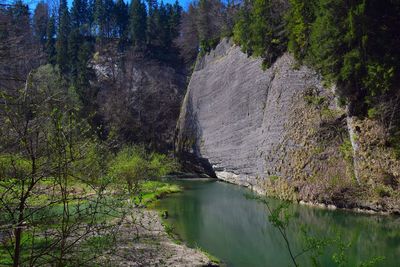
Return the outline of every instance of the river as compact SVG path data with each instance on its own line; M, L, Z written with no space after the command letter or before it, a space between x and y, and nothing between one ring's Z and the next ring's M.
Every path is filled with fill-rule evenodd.
M192 247L199 247L220 259L228 266L243 266L247 267L266 266L292 266L289 254L282 237L277 229L268 221L268 215L265 205L247 196L250 192L248 189L218 181L194 180L176 181L185 188L181 193L173 194L161 200L157 205L159 209L167 210L169 215L166 221L174 227L174 232L188 245ZM400 217L390 216L359 214L342 210L329 210L304 206L296 204L290 204L289 211L293 216L287 229L287 235L292 248L295 254L299 253L305 244L305 236L302 231L305 226L308 230L308 236L336 239L340 237L342 244L351 244L344 252L346 262L345 266L356 266L362 262L377 256L382 256L386 258L373 266L400 266ZM340 249L335 245L331 245L324 249L319 257L322 266L337 266L332 258L334 254L340 253ZM311 266L310 253L297 257L302 266ZM281 202L275 199L268 199L269 205L275 207Z

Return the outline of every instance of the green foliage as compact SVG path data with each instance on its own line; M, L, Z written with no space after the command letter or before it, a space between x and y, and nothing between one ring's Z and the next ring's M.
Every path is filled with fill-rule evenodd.
M51 16L48 23L47 27L46 36L45 50L47 55L47 59L49 63L54 65L56 63L56 59L55 40L56 29L55 24L55 20L54 16Z
M298 0L289 0L291 8L290 8L285 18L287 22L286 26L288 33L288 50L292 52L296 58L301 60L305 56L307 51L309 47L309 39L310 35L311 25L315 18L315 0L308 0L304 1Z
M147 15L146 10L145 4L139 0L133 0L131 4L129 12L130 18L129 30L130 34L130 38L133 45L138 46L145 44L146 40Z
M140 205L144 205L148 207L149 205L154 203L157 200L165 196L165 195L179 192L182 190L178 185L165 182L161 181L145 181L140 184L140 191L134 199L135 204Z
M344 159L349 162L352 162L353 158L353 148L350 139L345 139L341 145L340 145L339 149Z
M177 169L176 162L164 155L156 153L148 154L143 147L126 147L120 151L112 162L109 171L109 176L113 178L114 181L122 181L127 183L128 191L131 193L136 193L140 188L140 182L150 178L157 178L165 175Z
M71 17L71 26L76 29L79 29L80 33L86 33L88 28L88 24L89 20L88 15L88 11L87 0L73 0L71 10L70 9Z
M32 165L30 161L24 158L19 155L8 154L0 155L0 183L7 183L12 179L18 180L22 181L28 177L32 170Z
M199 56L202 56L208 53L215 48L218 44L220 40L219 38L215 38L217 39L202 40L200 43L200 49Z
M382 198L385 197L390 197L391 195L392 189L388 186L380 184L379 184L375 187L375 191L378 197Z
M374 107L370 108L369 108L367 112L368 117L372 119L374 119L378 117L379 113L379 112L378 108Z
M386 66L379 63L370 63L366 66L367 70L367 73L363 80L363 84L369 89L370 93L369 93L371 97L377 96L383 93L387 93L391 88L394 81L393 80L395 76L395 70L393 66Z
M319 70L327 81L337 83L339 97L350 104L350 113L363 114L368 108L372 108L377 102L378 97L390 93L394 88L395 80L399 78L398 73L400 53L393 48L399 45L398 39L391 37L397 35L400 23L395 18L400 9L400 4L390 1L370 1L348 2L341 0L322 0L304 1L290 0L291 7L286 17L288 37L288 47L298 60L307 62Z
M122 42L126 42L126 41L128 37L129 15L129 6L122 0L117 0L115 4L115 9L114 13L117 34L121 41Z
M235 43L240 44L242 51L245 52L250 51L251 47L250 38L249 24L250 24L250 11L249 1L244 1L243 7L239 10L238 18L234 26L233 31L233 39Z
M140 148L133 148L127 147L119 152L111 164L109 175L116 181L122 181L127 183L128 187L128 191L132 193L134 189L134 185L137 188L139 181L148 177L148 168L144 150Z
M68 69L69 62L68 55L68 38L70 31L70 17L66 0L62 0L60 4L59 13L59 22L57 34L56 48L57 54L57 63L59 66L62 73L67 73Z
M286 39L281 30L283 26L282 14L279 13L279 9L270 0L255 0L250 2L245 1L245 3L239 12L238 20L233 29L233 40L238 44L242 46L242 50L251 55L264 57L263 68L269 67L286 48Z
M320 107L324 104L326 100L325 97L312 94L314 95L306 95L305 94L304 99L307 103L308 104L316 107Z

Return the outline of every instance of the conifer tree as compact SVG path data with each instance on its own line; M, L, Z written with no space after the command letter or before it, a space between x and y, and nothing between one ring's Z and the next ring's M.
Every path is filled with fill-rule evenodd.
M128 5L122 0L117 0L116 4L115 5L115 11L114 11L116 26L116 32L118 37L124 40L127 38L127 33L129 21L128 9Z
M91 72L92 70L88 67L88 63L92 56L92 51L93 49L91 43L86 41L81 44L80 49L77 55L77 62L76 66L77 74L75 81L75 87L78 94L85 108L87 108L94 103L95 94L93 92L94 88L91 87L89 83Z
M56 32L55 25L55 20L54 16L51 16L50 18L47 26L46 37L45 52L46 50L47 58L48 62L54 65L56 63L56 59L55 40L55 36Z
M46 41L46 36L47 26L49 18L49 14L48 7L47 3L41 2L39 2L36 7L34 11L33 19L34 33L36 38L41 44L44 48Z
M290 0L290 10L286 16L288 37L288 48L294 55L298 60L302 60L305 56L309 46L309 39L311 28L311 26L315 19L316 5L317 0Z
M176 0L173 6L172 7L172 13L170 16L170 23L169 21L171 31L171 35L173 39L177 38L179 34L179 28L181 23L182 15L182 8L179 4L178 0Z
M148 10L147 23L146 33L147 37L147 44L152 45L158 37L160 21L159 20L160 18L159 9L158 5L157 0L147 0L147 6Z
M114 1L112 0L104 0L104 9L105 13L104 16L105 30L105 34L107 38L110 38L114 36L115 28L115 21L114 10L115 12L114 5Z
M88 26L89 19L88 18L88 5L87 0L75 0L72 2L71 15L71 25L72 29L78 29L81 34L87 35L89 31Z
M147 17L145 4L143 3L139 0L133 0L130 7L130 18L129 29L130 37L131 41L134 46L139 47L144 45L146 41L146 25Z
M74 83L76 79L76 78L78 74L77 63L78 65L78 55L80 48L80 46L83 40L82 36L80 33L78 28L73 28L75 29L72 29L68 37L68 51L69 67L69 71L70 77Z
M68 72L68 62L69 64L68 55L68 38L70 30L70 17L68 9L66 0L61 0L59 10L59 25L57 33L57 40L56 44L57 56L57 63L62 73L65 74Z
M97 36L101 41L105 35L106 27L106 12L103 0L95 0L94 7L94 21L96 30L95 31Z

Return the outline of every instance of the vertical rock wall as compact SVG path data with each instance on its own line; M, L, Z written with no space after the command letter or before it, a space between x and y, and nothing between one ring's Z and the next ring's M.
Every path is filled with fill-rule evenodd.
M300 181L319 175L319 180L330 179L330 175L339 174L341 179L348 179L350 175L345 167L345 163L338 150L338 145L344 137L340 131L332 138L335 133L328 133L330 140L318 130L323 122L318 105L307 104L304 98L311 93L310 98L321 99L327 110L334 110L332 93L324 87L315 72L303 66L299 67L291 56L285 53L272 67L264 71L261 68L261 59L250 58L237 47L225 39L209 54L199 60L193 73L183 105L177 127L176 145L179 152L185 151L209 160L218 178L231 182L252 187L257 191L266 192L268 183L277 178ZM337 123L339 128L344 127L340 112L333 112L332 121ZM305 195L311 190L299 184L298 191L304 190ZM319 139L327 140L321 148ZM328 158L334 163L326 164Z
M187 160L197 159L197 163L208 163L218 178L234 183L251 187L256 191L286 199L332 204L341 207L370 209L378 211L400 212L400 163L393 148L387 145L388 135L378 121L365 118L347 118L345 110L337 107L333 90L324 86L319 76L311 69L300 65L288 54L284 54L266 71L261 70L261 60L249 57L226 38L209 54L198 60L182 105L175 138L176 151Z

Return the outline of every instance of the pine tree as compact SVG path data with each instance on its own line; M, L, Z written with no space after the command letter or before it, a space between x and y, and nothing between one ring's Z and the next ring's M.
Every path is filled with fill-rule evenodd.
M47 58L48 62L54 65L56 63L56 59L55 40L55 36L56 32L55 25L55 20L54 16L51 16L47 25L46 38L45 50L47 55Z
M68 37L68 52L69 66L70 76L73 81L75 81L78 74L77 64L78 62L78 55L80 48L80 46L83 40L82 36L80 33L78 28L74 28L76 29L72 29Z
M143 3L139 0L133 0L130 7L130 20L129 29L130 37L131 41L134 46L139 47L144 45L146 41L146 27L147 17L145 4Z
M77 55L77 62L76 66L77 74L75 81L75 87L78 94L82 102L86 107L92 104L93 106L95 96L93 93L94 88L91 87L89 82L91 73L91 69L88 67L88 63L92 56L92 51L93 49L91 43L87 42L83 42Z
M178 0L176 0L173 6L172 7L172 14L170 14L170 20L169 25L171 33L171 37L174 39L178 37L179 33L180 23L181 25L182 13L182 8L179 4Z
M70 18L66 0L61 0L59 11L59 25L57 35L56 49L57 51L57 63L59 66L62 73L65 74L68 72L68 66L69 62L68 55L68 38L70 30Z
M47 3L41 2L39 2L36 7L34 11L33 19L34 33L36 38L42 45L44 48L46 41L46 36L47 26L49 18L48 6Z
M162 0L158 8L158 16L156 20L156 24L154 25L156 29L155 30L157 40L155 43L160 47L167 51L169 47L170 47L172 42L170 33L169 24L169 19L170 13L168 12L168 8L172 6L168 4L166 5L165 6Z
M251 7L250 2L249 0L245 0L238 14L238 18L234 26L233 33L233 39L235 43L240 44L241 48L242 51L250 54L251 53L250 32L250 22L251 24L250 17Z
M286 29L288 33L288 48L294 55L298 60L302 60L305 56L309 46L309 39L311 28L311 26L315 19L315 10L316 0L290 0L290 9L286 17L287 24Z
M114 36L115 28L115 16L113 15L114 13L114 1L112 0L104 0L105 22L105 34L107 38L110 38Z
M127 32L129 21L128 9L128 5L122 0L117 0L117 1L115 5L115 12L114 10L116 24L116 28L117 36L120 38L125 40L127 37Z
M157 39L158 38L160 21L159 22L160 17L158 5L157 0L147 0L148 11L147 22L146 34L147 38L147 44L151 46Z
M81 34L87 35L89 33L89 29L88 22L89 24L88 13L88 5L87 0L73 0L72 4L71 13L71 25L72 29L78 29Z
M87 16L88 24L88 32L90 36L91 36L96 33L93 32L94 28L95 20L94 14L95 16L95 0L88 0Z
M100 40L101 40L104 38L106 30L106 12L103 0L95 0L94 9L94 21L96 29L95 31Z

